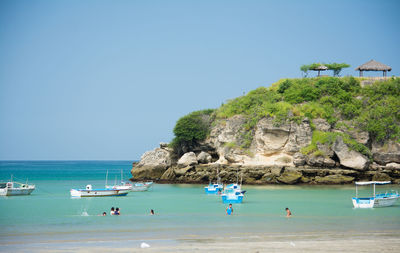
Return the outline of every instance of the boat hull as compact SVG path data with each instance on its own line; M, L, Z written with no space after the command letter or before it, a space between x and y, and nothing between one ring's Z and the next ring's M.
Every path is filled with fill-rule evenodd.
M394 205L396 201L397 201L399 197L397 196L390 196L392 197L374 198L375 197L367 198L352 198L354 208L371 208L386 207Z
M26 195L30 195L35 189L34 187L30 187L28 188L10 188L0 189L0 196L11 196Z
M225 204L242 203L243 199L243 195L225 195L225 194L221 196L222 200L223 203Z
M97 189L91 190L77 189L73 189L70 191L71 197L98 197L117 196L126 196L129 192L129 190L106 189L101 189L95 190Z

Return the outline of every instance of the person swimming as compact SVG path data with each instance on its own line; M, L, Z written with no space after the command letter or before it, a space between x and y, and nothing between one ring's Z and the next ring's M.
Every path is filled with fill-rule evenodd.
M106 216L106 212L104 212L103 211L102 216Z
M152 208L150 211L150 215L154 215L154 210Z
M226 213L227 215L231 215L233 212L232 204L228 204L230 205L226 208Z
M114 215L120 215L120 212L118 206L115 210Z
M110 213L110 215L114 215L115 211L114 207L112 207Z
M291 217L292 214L290 210L288 209L290 208L285 208L286 213L286 217Z

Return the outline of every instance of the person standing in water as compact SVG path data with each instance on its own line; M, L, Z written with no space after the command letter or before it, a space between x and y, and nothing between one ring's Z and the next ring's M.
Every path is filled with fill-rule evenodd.
M114 207L112 207L110 213L110 215L114 215L115 211Z
M227 215L231 215L233 212L232 204L228 204L230 205L226 208L226 213Z
M152 208L150 211L150 215L154 215L154 210Z
M290 210L288 209L290 208L285 208L286 212L286 217L291 217L292 214Z
M118 206L115 210L114 215L120 215L120 212Z

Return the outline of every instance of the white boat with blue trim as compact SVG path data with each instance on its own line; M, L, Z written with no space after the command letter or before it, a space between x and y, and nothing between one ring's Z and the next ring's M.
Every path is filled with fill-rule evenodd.
M367 208L386 207L394 205L395 203L400 197L399 193L394 191L383 193L376 194L376 185L384 185L389 184L392 182L390 181L369 181L365 182L357 182L355 183L356 187L356 197L353 197L352 200L354 208ZM366 185L372 185L373 187L373 196L371 197L358 197L358 186L364 186Z
M85 189L71 189L70 191L71 197L96 197L115 196L126 196L130 191L130 190L110 189L106 188L102 189L93 189L91 184L87 185Z
M225 188L224 192L221 194L222 202L225 204L242 203L244 195L241 191L233 188Z
M209 185L204 187L206 195L207 194L221 194L221 191L222 193L224 187L222 183L220 182L219 171L217 168L217 182L215 183L211 183L211 180L209 184Z
M207 194L220 194L222 192L223 188L223 184L219 183L213 183L215 184L210 183L209 185L204 187L206 195Z

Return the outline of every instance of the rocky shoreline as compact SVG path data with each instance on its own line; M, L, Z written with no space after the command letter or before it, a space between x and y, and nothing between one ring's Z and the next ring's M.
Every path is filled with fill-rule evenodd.
M239 115L218 122L212 126L210 133L206 140L189 147L180 147L184 154L180 156L166 143L160 143L160 147L144 153L139 163L134 163L131 172L134 180L151 180L162 183L206 183L217 180L217 170L221 179L224 183L236 182L238 174L245 184L349 184L356 181L367 180L389 180L395 183L400 183L400 143L389 140L383 143L376 142L370 138L368 133L360 130L346 122L332 126L324 119L318 119L310 120L306 117L300 122L286 121L276 124L274 118L263 118L258 122L253 135L250 147L246 149L242 148L245 119ZM354 149L350 140L357 144L362 144L368 154L364 154ZM319 135L328 140L316 141ZM305 152L309 147L313 148L311 152Z

